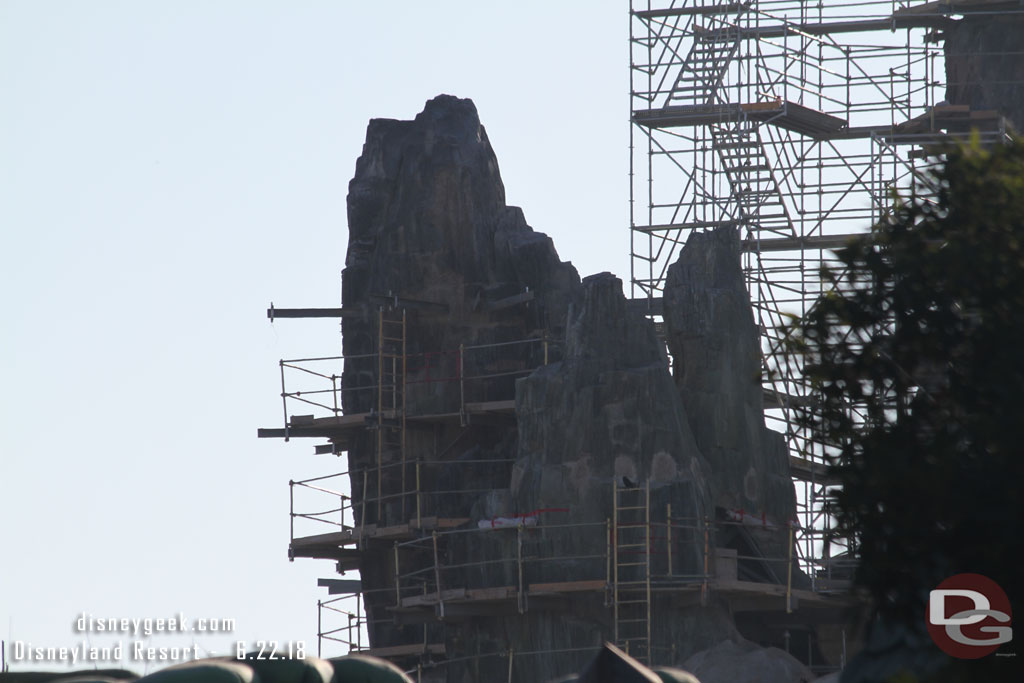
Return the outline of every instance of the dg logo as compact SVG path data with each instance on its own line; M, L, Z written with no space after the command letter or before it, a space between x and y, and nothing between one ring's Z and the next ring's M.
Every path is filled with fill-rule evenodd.
M927 627L934 642L948 655L964 659L976 659L993 653L1003 644L1011 641L1012 637L1010 600L999 585L983 575L966 573L951 576L930 592L926 613Z

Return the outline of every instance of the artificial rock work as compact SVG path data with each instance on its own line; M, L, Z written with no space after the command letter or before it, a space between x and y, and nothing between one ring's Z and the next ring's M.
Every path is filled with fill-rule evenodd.
M667 344L674 361L674 378L701 453L709 460L716 507L744 514L762 514L777 523L792 519L795 513L795 497L788 464L788 450L782 435L765 427L761 372L761 354L759 337L739 261L740 245L737 231L720 228L713 232L691 234L677 261L669 269L664 295L664 310ZM781 557L787 542L785 535L763 527L755 531L770 556ZM777 573L769 579L784 582L786 575Z
M672 270L664 297L666 346L652 323L624 298L621 280L605 272L581 280L572 265L560 260L549 237L530 228L519 208L507 206L494 152L472 101L439 95L413 121L373 120L348 193L349 245L343 280L343 309L363 312L343 320L345 412L374 414L371 427L346 442L358 526L387 527L425 519L453 520L454 532L403 546L367 540L357 555L373 649L425 643L434 660L453 660L422 669L423 681L508 680L508 651L514 652L513 681L546 681L583 669L603 642L614 639L609 552L615 495L638 502L649 486L651 519L659 529L648 543L652 574L683 580L716 571L715 547L746 555L784 552L795 503L783 439L763 426L758 338L739 267L738 237L727 229L692 237ZM723 642L743 642L731 607L721 595L690 590L651 598L652 650L658 663L675 664ZM404 406L404 422L396 410L382 409L380 373L397 376L380 361L381 333L405 315L404 390L387 395L392 406ZM732 568L739 579L786 584L788 566L740 559ZM761 526L735 525L729 532L703 531L731 514L762 519ZM460 601L467 591L514 588L489 600ZM599 589L572 591L555 587L572 581L600 584ZM488 520L520 520L518 527L488 529ZM664 531L669 514L679 525L670 540ZM425 595L414 607L397 601ZM620 582L639 572L623 568Z
M969 105L972 110L994 110L1007 117L1017 131L1024 130L1024 57L1021 53L1021 37L1024 33L1024 16L1012 12L1020 7L1014 2L991 3L976 14L968 14L947 26L943 32L947 86L946 99L952 105ZM969 3L964 6L970 11Z

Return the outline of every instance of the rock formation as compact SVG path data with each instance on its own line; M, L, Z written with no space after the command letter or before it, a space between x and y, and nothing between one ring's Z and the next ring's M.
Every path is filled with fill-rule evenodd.
M365 542L358 557L373 648L420 643L443 644L446 658L459 662L424 671L425 680L471 681L507 678L507 652L564 651L560 656L516 657L514 679L543 681L581 669L614 633L608 591L523 594L483 609L436 602L427 619L396 608L396 592L405 596L411 585L395 585L396 567L420 580L422 593L591 581L604 585L611 572L607 552L619 530L610 528L615 496L649 495L654 534L647 543L652 572L678 585L715 569L708 549L727 545L742 555L783 549L795 504L782 437L763 427L758 339L739 267L738 237L728 229L692 237L671 273L665 295L666 330L675 373L653 323L630 307L619 279L605 272L580 280L572 264L561 262L549 237L529 228L520 209L506 205L498 165L472 101L440 95L412 121L373 120L349 190L349 247L343 279L344 408L347 413L369 413L370 428L346 442L358 525L401 525L420 518L468 519L463 532L444 536L437 547ZM652 648L675 663L724 641L742 640L725 600L691 591L686 599L651 599ZM382 405L379 372L394 377L398 366L385 367L379 339L405 315L404 394L389 393L391 410ZM740 578L786 584L785 566L740 560ZM703 533L709 520L727 521L730 510L741 522L721 538ZM521 520L521 528L478 533L478 523L502 519ZM742 524L743 515L764 520L757 534ZM679 525L670 543L665 530L669 514ZM467 408L503 403L491 413ZM382 445L403 424L401 440Z
M1002 7L992 3L976 14L968 14L952 23L943 31L947 88L945 97L951 105L970 105L972 110L994 110L1007 117L1018 131L1024 130L1024 57L1021 53L1021 37L1024 33L1024 16L998 10L1014 8L1015 2L1006 2Z
M695 435L697 446L710 463L716 506L735 515L762 514L772 523L755 530L762 551L769 556L782 557L787 543L785 523L795 516L795 496L789 471L787 446L782 435L764 427L760 340L739 262L739 232L729 228L720 228L712 232L691 234L676 263L669 268L664 295L664 312L667 342L674 361L673 375ZM744 578L784 581L784 575L765 564L769 576Z

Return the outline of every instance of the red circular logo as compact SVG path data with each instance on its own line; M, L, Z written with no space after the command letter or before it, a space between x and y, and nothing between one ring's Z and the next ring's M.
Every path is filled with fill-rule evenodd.
M966 573L949 577L930 593L926 613L927 628L934 642L948 655L964 659L976 659L991 654L1012 638L1010 601L999 585L983 575Z

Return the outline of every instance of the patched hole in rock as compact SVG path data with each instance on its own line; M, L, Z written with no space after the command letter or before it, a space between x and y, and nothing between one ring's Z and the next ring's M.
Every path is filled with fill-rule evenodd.
M660 451L653 456L651 468L651 476L652 480L660 482L666 482L674 480L677 476L678 469L675 461L670 454L664 451Z
M590 456L584 456L573 462L566 463L567 477L576 492L581 494L585 491L591 475L590 466Z
M614 465L614 474L616 479L621 480L624 476L634 482L639 481L636 464L633 458L624 455L620 455L615 458Z

